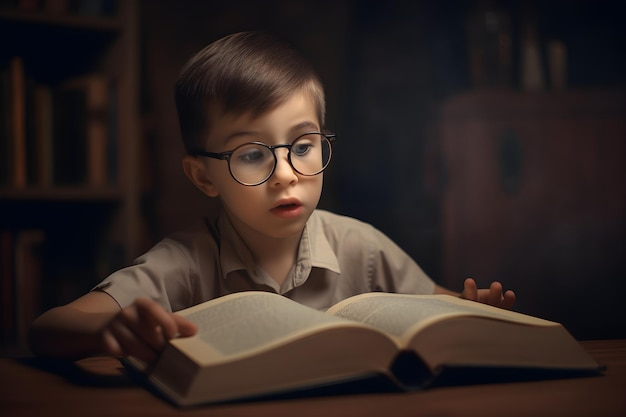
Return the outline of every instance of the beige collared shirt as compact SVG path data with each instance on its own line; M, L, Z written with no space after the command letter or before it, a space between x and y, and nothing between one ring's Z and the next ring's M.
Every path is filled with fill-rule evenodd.
M194 229L174 234L162 240L128 267L113 273L94 289L108 292L123 308L141 296L152 298L170 311L176 311L229 293L253 290L276 292L305 305L323 310L352 295L374 291L425 294L434 293L434 283L411 258L385 235L370 225L357 220L317 209L309 219L303 232L296 262L284 284L280 286L253 262L252 255L223 212L212 220L208 218Z

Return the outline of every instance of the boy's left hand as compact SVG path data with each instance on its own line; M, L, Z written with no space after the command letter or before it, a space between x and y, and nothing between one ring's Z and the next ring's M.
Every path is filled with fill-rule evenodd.
M461 298L479 302L501 308L506 309L511 309L516 299L515 293L513 291L509 290L503 293L503 288L500 282L495 281L491 284L489 289L478 289L475 280L471 278L467 278L464 283L464 289L461 294Z

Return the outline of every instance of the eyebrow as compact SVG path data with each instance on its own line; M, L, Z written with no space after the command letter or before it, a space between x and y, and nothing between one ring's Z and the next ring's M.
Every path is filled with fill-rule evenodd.
M292 128L291 131L295 133L296 132L305 129L312 129L317 132L320 128L317 124L311 121L305 121L301 123L300 123Z
M290 134L296 134L297 132L305 130L310 131L319 131L319 126L315 123L311 121L304 121L294 126L289 130ZM223 142L225 146L230 142L240 137L245 136L259 136L259 133L254 131L242 131L240 132L236 132L226 137Z

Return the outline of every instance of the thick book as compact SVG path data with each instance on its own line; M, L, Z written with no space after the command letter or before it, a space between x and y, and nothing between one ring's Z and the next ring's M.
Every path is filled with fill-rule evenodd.
M347 386L369 380L386 381L399 390L419 390L443 384L460 384L590 375L602 371L600 367L561 324L445 295L408 295L381 293L368 293L348 298L324 312L315 310L278 295L264 292L242 292L221 297L178 312L198 325L199 331L195 336L170 340L154 367L145 376L150 385L172 402L184 406L246 399L312 390L318 387ZM131 359L125 362L136 370L140 364Z
M27 185L26 138L26 81L24 71L24 63L22 57L17 56L11 59L10 64L11 100L11 151L12 157L10 161L11 165L11 185L17 188L22 188Z
M62 185L77 185L106 186L108 181L108 168L107 155L109 120L108 112L109 108L109 83L106 76L94 73L69 80L60 86L53 95L53 108L54 116L53 125L54 149L53 153L54 165L54 183Z
M108 166L107 155L109 120L109 82L105 75L93 73L70 81L65 85L65 89L81 92L84 96L84 108L80 115L85 118L84 123L83 139L86 143L85 148L85 155L87 182L93 186L103 186L107 185Z

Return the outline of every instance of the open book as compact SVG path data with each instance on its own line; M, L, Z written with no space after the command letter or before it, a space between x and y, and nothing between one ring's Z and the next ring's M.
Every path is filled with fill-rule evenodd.
M215 299L179 312L200 327L196 336L171 340L146 379L175 404L188 405L226 401L289 392L383 376L399 388L406 390L426 388L452 376L453 382L460 383L527 378L557 377L599 372L599 366L561 324L445 295L420 296L382 293L368 293L352 297L337 304L325 312L315 310L278 295L264 292L242 292Z

